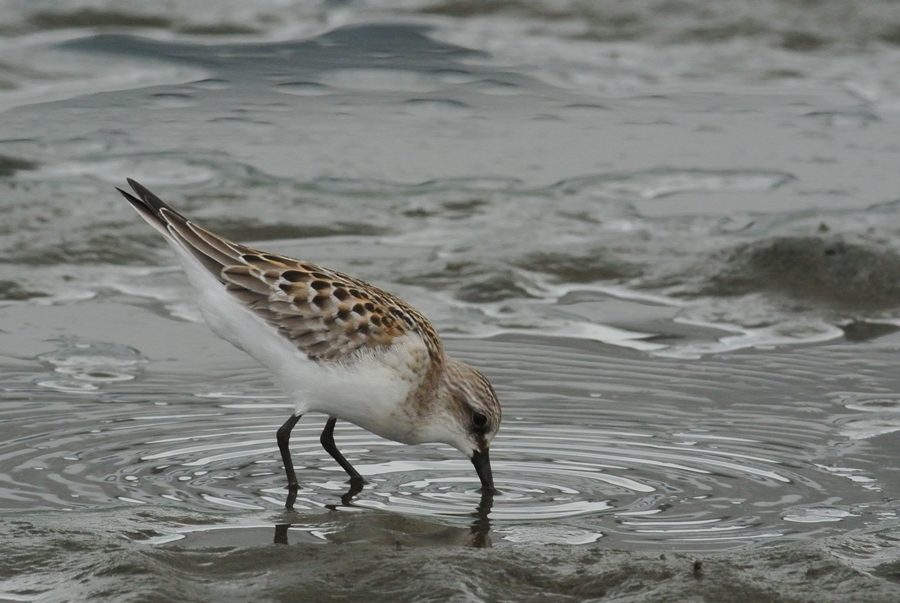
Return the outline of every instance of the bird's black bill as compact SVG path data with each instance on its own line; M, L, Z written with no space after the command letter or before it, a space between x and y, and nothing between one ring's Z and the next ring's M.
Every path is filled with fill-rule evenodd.
M473 455L471 459L482 484L482 490L486 492L495 492L489 456L489 448L482 451L476 451Z

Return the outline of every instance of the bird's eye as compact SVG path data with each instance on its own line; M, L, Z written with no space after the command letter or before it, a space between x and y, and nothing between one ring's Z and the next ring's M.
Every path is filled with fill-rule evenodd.
M475 411L472 416L473 424L477 427L481 428L485 426L488 420L486 415L481 412Z

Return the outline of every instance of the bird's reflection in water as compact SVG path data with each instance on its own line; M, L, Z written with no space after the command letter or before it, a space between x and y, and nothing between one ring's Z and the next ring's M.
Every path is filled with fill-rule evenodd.
M447 544L467 546L478 548L488 548L492 546L490 535L491 528L490 515L494 500L494 493L482 491L480 502L470 515L474 519L468 528L438 526L432 522L425 522L421 518L395 514L373 514L366 517L366 529L374 530L383 534L390 533L396 546L403 546L406 539L410 545L438 544ZM328 509L337 510L341 507L354 507L353 500L364 488L364 482L352 480L349 489L341 496L340 504L325 505ZM279 544L289 544L288 531L295 524L286 522L275 525L274 543ZM328 539L343 540L341 533L328 535ZM346 531L356 531L351 525ZM376 535L370 533L370 538Z
M472 546L476 548L488 548L492 546L490 538L490 523L489 514L493 507L494 491L482 491L480 503L473 514L474 519L469 529L472 536Z

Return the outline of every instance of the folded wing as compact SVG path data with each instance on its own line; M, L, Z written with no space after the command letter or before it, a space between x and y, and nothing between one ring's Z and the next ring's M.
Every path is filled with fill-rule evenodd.
M315 361L337 361L348 359L358 349L390 345L396 339L409 332L421 335L432 358L440 358L440 340L427 320L405 302L379 289L336 271L276 254L266 253L227 240L192 223L136 181L127 179L137 196L118 189L144 219L176 246L186 251L218 280L229 293Z

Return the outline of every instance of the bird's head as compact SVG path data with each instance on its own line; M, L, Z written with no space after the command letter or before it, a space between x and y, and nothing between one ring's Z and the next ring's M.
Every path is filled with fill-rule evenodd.
M497 397L488 379L474 368L448 357L435 393L436 401L432 427L433 441L447 443L460 451L472 461L485 491L495 491L489 456L489 446L500 425L501 419L501 408Z

